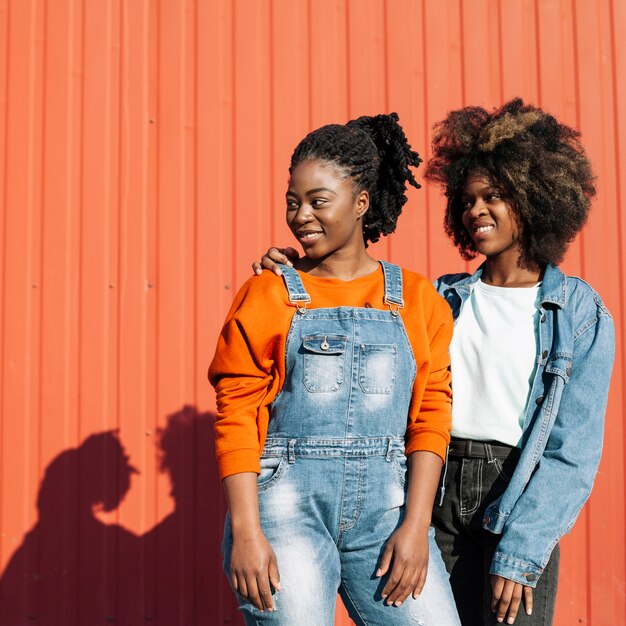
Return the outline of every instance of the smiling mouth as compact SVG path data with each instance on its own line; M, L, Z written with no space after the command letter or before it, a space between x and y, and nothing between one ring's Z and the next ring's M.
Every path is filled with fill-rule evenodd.
M475 227L472 231L476 234L484 234L490 232L494 229L494 225L486 225L484 226Z
M321 231L308 231L306 232L297 232L296 234L299 240L304 241L311 241L315 239L322 234Z

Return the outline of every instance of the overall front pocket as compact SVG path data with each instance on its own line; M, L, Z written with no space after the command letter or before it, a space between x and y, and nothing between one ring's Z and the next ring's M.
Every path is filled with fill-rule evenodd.
M366 394L391 394L394 385L396 373L396 358L397 348L395 344L361 344L360 349L359 382L362 391Z
M281 477L287 465L287 460L283 457L270 457L268 458L261 458L260 463L260 473L257 479L257 486L259 491L265 490L278 481Z
M306 389L313 393L322 393L335 392L339 390L344 381L345 355L347 340L347 336L318 334L303 337L304 369L303 381Z

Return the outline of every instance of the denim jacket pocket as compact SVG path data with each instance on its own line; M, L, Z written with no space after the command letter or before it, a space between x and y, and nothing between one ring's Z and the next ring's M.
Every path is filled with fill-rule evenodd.
M268 458L261 458L260 463L261 470L259 475L257 478L257 487L259 491L265 490L277 482L281 477L286 469L287 461L284 457L272 457Z
M344 381L345 355L347 340L347 336L318 334L305 336L302 345L304 356L304 386L310 393L320 393L335 392L339 390Z
M395 344L361 344L360 349L359 378L359 384L364 394L391 394L394 385L396 374L396 358L397 348Z

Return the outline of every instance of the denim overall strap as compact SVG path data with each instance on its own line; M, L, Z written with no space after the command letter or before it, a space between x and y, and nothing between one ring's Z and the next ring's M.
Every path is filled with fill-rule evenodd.
M288 291L289 303L297 305L301 303L311 303L311 296L308 294L298 273L294 268L287 266L281 266L282 275Z
M384 261L380 261L384 274L385 287L384 302L386 304L395 304L400 308L404 308L402 277L402 271L400 267L396 265L388 263Z

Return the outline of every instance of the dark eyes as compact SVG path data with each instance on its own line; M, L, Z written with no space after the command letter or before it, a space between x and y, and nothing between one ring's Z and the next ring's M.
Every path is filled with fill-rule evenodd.
M498 202L502 200L501 194L497 192L491 192L483 196L484 202L489 203ZM462 199L461 204L463 211L467 211L473 207L475 203L475 199Z
M329 201L325 198L315 198L310 201L310 205L314 208L319 208L326 204ZM299 202L294 199L287 199L286 204L287 210L297 210L300 206Z

